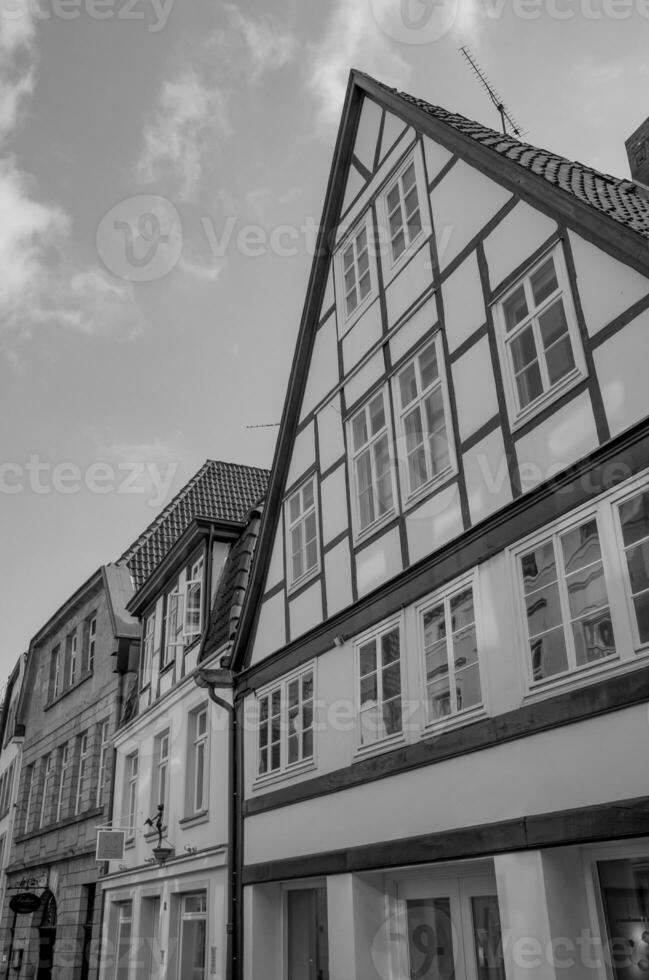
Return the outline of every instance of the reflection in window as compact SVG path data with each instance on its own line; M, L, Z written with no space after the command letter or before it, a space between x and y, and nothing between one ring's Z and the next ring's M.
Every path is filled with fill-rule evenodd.
M361 745L367 745L400 732L402 728L401 679L399 626L388 629L362 643L359 648L360 718Z
M613 980L636 980L649 974L649 858L637 860L621 860L603 861L598 864L599 878Z
M444 598L423 613L424 643L428 713L429 722L466 710L481 703L481 689L477 647L473 591L470 586Z
M644 491L619 506L619 513L622 530L624 549L637 631L640 643L649 643L649 491Z

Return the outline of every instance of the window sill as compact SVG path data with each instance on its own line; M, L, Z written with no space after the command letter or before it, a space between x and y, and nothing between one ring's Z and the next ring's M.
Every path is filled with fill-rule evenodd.
M633 671L641 664L649 659L649 648L645 648L628 658L621 659L617 656L604 659L591 665L586 665L556 678L551 678L531 684L523 698L524 703L532 703L545 700L557 694L585 687L600 680L605 677L622 675Z
M458 471L456 466L449 466L431 480L424 484L407 497L403 505L404 513L415 508L436 492L443 488L458 475Z
M358 321L378 298L377 290L373 290L361 303L360 305L347 316L345 316L342 310L337 310L339 317L339 321L341 324L341 331L340 335L341 341L351 331Z
M373 537L379 531L385 526L392 522L397 516L397 511L394 509L384 515L379 519L369 525L361 531L355 532L353 543L355 547L360 547Z
M404 731L361 747L356 747L353 762L359 761L369 756L388 751L401 744L405 744L405 734Z
M424 739L432 738L447 731L456 729L472 723L477 720L488 717L484 705L481 704L461 712L438 719L425 725L420 736Z
M170 661L160 667L159 673L159 677L163 677L173 669L175 665L175 659L171 659Z
M572 372L551 388L523 410L512 412L510 404L511 430L514 432L526 425L545 409L583 381L587 376L585 371L576 368Z
M261 775L256 777L253 786L253 791L261 790L270 785L290 780L292 778L307 772L314 771L317 767L313 758L301 763L297 763L292 767L266 774Z
M385 261L382 261L382 267L384 283L386 289L391 282L402 270L408 262L425 244L431 232L426 228L422 227L416 238L412 241L401 255L394 261L389 253L390 248L389 241L386 245Z
M209 821L209 814L208 810L203 810L193 815L187 816L179 819L178 824L183 829L189 829L195 826Z
M321 570L319 561L316 566L315 566L289 586L287 590L287 594L289 597L302 590L302 588L310 583L318 577Z

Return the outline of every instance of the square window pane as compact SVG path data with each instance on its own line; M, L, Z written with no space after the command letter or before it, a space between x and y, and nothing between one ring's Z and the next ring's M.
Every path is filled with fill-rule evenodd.
M314 500L314 489L313 480L311 480L302 488L303 512L308 510L313 506Z
M477 662L477 643L475 625L471 625L464 628L455 635L453 641L453 653L455 668L458 670L469 665Z
M452 710L449 679L447 677L428 685L428 701L429 719L433 721L451 714Z
M555 271L553 260L551 256L543 265L532 274L530 281L535 304L539 305L558 288L558 284Z
M381 637L382 665L385 666L399 660L399 630L397 629L389 632Z
M523 577L524 592L527 594L543 587L557 579L554 550L552 542L548 541L540 545L535 549L522 557L521 562Z
M402 179L404 191L406 191L410 188L414 186L415 182L415 172L414 163L411 163L404 172Z
M539 326L544 349L548 349L554 344L564 335L568 333L568 329L562 300L560 298L539 315Z
M526 602L529 635L532 637L545 632L559 625L562 620L558 586L554 584L535 592L527 597Z
M382 394L373 399L369 404L370 426L371 435L376 435L385 425L385 417L383 399Z
M511 331L516 325L523 321L528 314L527 303L523 287L519 286L511 296L503 302L503 307L505 318L507 332Z
M426 648L431 643L446 637L446 623L443 603L429 610L424 613L424 640Z
M619 511L624 543L627 546L649 536L649 491L645 491L620 505Z
M525 367L536 362L537 356L536 346L533 333L532 327L529 326L524 329L512 340L510 345L512 353L513 366L516 373L520 372Z
M569 574L588 565L601 560L601 551L596 520L592 519L561 536L561 540L565 572Z
M376 655L376 641L372 640L360 646L360 676L363 677L368 674L376 671L377 666Z
M449 670L448 661L448 653L446 640L440 640L426 649L426 678L429 683L447 675Z
M632 593L635 594L649 588L649 541L645 541L640 544L627 550L626 555Z
M645 643L649 642L649 592L645 592L640 595L635 597L633 601L637 624L640 642Z
M609 610L606 608L594 614L585 617L575 622L572 627L576 653L577 664L581 665L590 663L606 657L613 656L616 652L612 625Z
M534 362L530 367L517 376L516 381L518 395L520 407L524 408L540 396L543 392L542 380L538 363Z
M531 641L530 646L531 652L533 676L534 680L542 680L567 670L568 664L564 633L563 628L559 628L545 634Z
M400 698L398 698L383 705L383 718L386 735L396 734L402 730L402 707Z
M365 409L355 416L352 423L352 432L354 449L356 450L367 443L368 439L366 416Z
M408 232L410 241L414 240L421 230L422 226L420 214L418 209L408 218Z
M423 388L425 389L439 377L439 372L437 360L435 344L431 344L420 354L418 359Z
M456 676L455 680L457 708L458 711L465 710L480 704L482 699L481 692L480 676L478 664L474 664L456 672Z
M416 398L418 391L417 381L414 364L411 363L399 376L399 387L402 407L406 407L412 401Z
M587 614L608 604L607 591L601 562L575 573L567 578L568 597L571 617L576 618Z
M388 667L383 670L382 681L383 693L383 700L389 700L401 694L400 675L400 666L398 662Z

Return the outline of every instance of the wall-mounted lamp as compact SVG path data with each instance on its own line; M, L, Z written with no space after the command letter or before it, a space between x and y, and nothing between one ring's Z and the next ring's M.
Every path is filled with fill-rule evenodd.
M345 645L345 637L341 634L337 634L333 640L335 646L339 648Z

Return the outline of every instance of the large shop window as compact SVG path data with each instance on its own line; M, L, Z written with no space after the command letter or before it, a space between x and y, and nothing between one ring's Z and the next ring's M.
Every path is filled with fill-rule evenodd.
M181 902L180 969L179 974L180 980L205 980L206 970L207 910L207 897L205 891L182 895Z
M649 975L649 858L633 860L627 859L604 861L598 863L599 882L605 921L608 954L613 980L638 980Z
M329 980L327 901L326 886L309 888L291 889L286 892L287 980Z
M120 903L117 908L117 931L115 957L115 965L114 980L129 980L130 955L132 931L132 901Z

